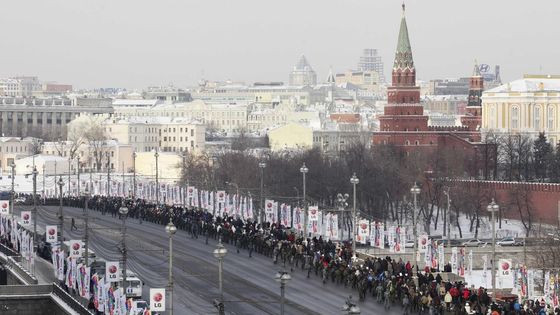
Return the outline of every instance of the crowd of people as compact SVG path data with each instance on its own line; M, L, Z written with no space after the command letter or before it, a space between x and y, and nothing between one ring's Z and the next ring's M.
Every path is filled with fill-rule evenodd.
M243 222L241 219L232 217L216 217L205 211L194 209L185 209L180 206L161 205L157 206L144 200L134 200L117 197L93 196L88 201L88 208L100 212L104 215L119 216L119 208L124 206L129 208L128 219L136 219L141 223L145 221L163 225L171 221L180 229L188 232L192 239L204 238L207 244L209 238L216 239L221 238L222 242L233 245L237 252L246 251L250 258L255 253L270 257L273 264L280 264L294 273L299 269L309 277L318 277L324 285L336 285L352 288L361 302L370 299L388 309L400 305L403 314L482 314L500 315L519 314L549 314L560 315L560 309L554 309L544 301L526 301L522 303L516 299L505 300L492 299L485 288L469 286L461 281L452 281L444 279L446 273L440 273L429 269L421 270L402 260L389 257L366 257L362 259L356 259L349 242L335 242L318 237L303 237L288 227L267 223L260 224L252 221ZM63 200L65 206L81 208L85 206L85 198L70 197ZM47 199L43 201L47 205L59 205L59 199Z

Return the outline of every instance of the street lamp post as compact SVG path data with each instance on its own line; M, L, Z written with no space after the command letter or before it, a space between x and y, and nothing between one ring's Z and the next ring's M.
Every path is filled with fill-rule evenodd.
M264 223L264 197L263 193L264 187L264 170L266 166L266 162L259 162L258 167L259 165L261 178L260 187L260 198L261 206L259 210L259 223Z
M123 261L123 274L122 287L124 291L124 292L126 296L127 286L127 280L126 282L127 274L127 261L126 238L126 217L129 211L130 210L126 207L120 207L119 210L119 214L121 215L122 225L121 235L122 239L122 247L121 249Z
M76 196L79 197L80 195L80 158L81 157L77 156L77 170L76 168L77 174L77 192Z
M168 223L165 228L166 232L169 236L169 277L168 281L169 291L169 315L173 315L173 279L172 266L173 268L172 262L173 256L172 239L174 234L176 233L177 229L176 227L171 220Z
M107 162L107 191L106 193L107 197L110 197L110 154L107 150L106 154Z
M447 197L447 209L446 214L444 217L444 223L443 236L446 236L445 233L445 229L447 229L447 243L449 249L451 249L450 240L450 228L451 224L450 207L451 201L449 193L449 188L448 190L444 192Z
M155 169L156 192L156 208L159 208L159 171L158 162L159 154L157 150L156 150L154 155L155 159L155 165L156 171Z
M85 194L84 213L85 220L84 241L85 261L86 267L89 266L89 220L88 205L90 197L90 187L89 189L87 185L85 188L84 196ZM90 171L90 176L91 174L91 169Z
M415 269L419 268L417 266L417 249L418 251L417 245L418 239L416 222L417 210L417 197L420 193L421 189L417 186L416 182L413 187L412 187L410 191L413 196L414 203L413 210L412 220L413 228L413 238L414 236L413 245L413 253L414 267ZM413 270L413 275L414 273L414 269Z
M352 247L353 259L357 258L356 257L356 239L355 235L357 231L356 230L357 225L356 220L356 185L359 184L359 180L355 173L353 173L353 175L350 180L350 182L353 186L353 200L352 221L352 231L353 229L352 238Z
M496 245L496 241L495 236L496 236L495 229L495 212L499 211L499 205L495 202L494 197L491 202L487 207L487 211L491 212L492 228L492 250L491 271L492 283L492 287L493 293L495 290L496 272L495 268L496 264L495 258L496 254L495 249Z
M346 211L345 211L348 206L347 200L349 197L348 193L344 194L339 193L337 194L337 198L338 210L339 210L341 214L341 218L343 219L343 223L347 221L344 221L344 218ZM350 240L350 230L349 233L348 237ZM344 239L343 232L342 234L342 239ZM345 229L342 229L342 233L344 230Z
M132 196L134 201L136 198L136 159L137 155L136 152L133 152L133 191L132 189L133 194Z
M306 197L306 174L307 174L309 170L306 166L304 162L301 168L300 169L301 174L302 172L303 182L303 196L304 216L304 239L307 239L308 235L307 233L308 223L308 209Z
M276 273L275 277L276 281L280 282L281 294L281 299L280 304L281 310L280 314L283 315L285 314L285 287L287 283L291 278L290 274L286 271L280 271Z
M219 296L220 294L219 300L220 298L218 305L217 305L219 313L221 315L225 314L224 306L223 289L223 282L222 278L223 266L223 261L227 253L227 249L222 245L221 241L221 237L220 236L218 244L216 248L213 252L214 257L218 259L219 285Z
M35 254L37 251L37 204L36 200L37 190L37 178L38 172L35 165L34 165L33 170L33 222L33 250Z
M10 206L11 214L14 215L14 208L15 190L15 167L16 167L15 163L12 162L10 165L11 169L11 190L10 199L11 197Z
M59 193L60 203L58 216L59 220L60 241L60 246L62 246L64 240L63 235L64 222L63 209L63 189L64 183L62 179L62 174L59 178L58 184L59 188Z

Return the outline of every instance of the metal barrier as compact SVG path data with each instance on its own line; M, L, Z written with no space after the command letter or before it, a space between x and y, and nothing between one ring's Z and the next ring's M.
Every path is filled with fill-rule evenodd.
M76 299L74 298L67 292L59 286L57 284L53 284L52 287L52 294L60 299L80 315L90 315L95 314L90 311Z
M12 249L5 245L1 243L0 244L0 253L2 253L6 255L7 256L19 256L19 253L18 253Z

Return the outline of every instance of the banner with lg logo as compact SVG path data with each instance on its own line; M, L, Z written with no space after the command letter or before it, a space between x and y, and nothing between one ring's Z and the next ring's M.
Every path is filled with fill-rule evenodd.
M21 213L21 217L22 225L27 226L29 226L31 222L31 212L29 211L22 211Z
M0 204L0 214L9 214L10 205L10 201L1 201Z
M78 258L82 256L82 241L80 240L71 240L70 243L70 257L74 258Z
M106 278L108 282L118 282L120 281L120 277L119 262L106 262Z
M150 291L150 310L153 311L160 312L164 312L165 310L165 289L155 289L151 288Z
M47 225L46 228L46 242L52 244L57 242L57 226Z

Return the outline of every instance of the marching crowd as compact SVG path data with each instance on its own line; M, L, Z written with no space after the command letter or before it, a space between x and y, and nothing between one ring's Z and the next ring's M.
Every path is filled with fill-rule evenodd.
M516 314L560 315L560 309L554 309L543 301L526 301L522 303L516 299L505 301L492 300L485 288L469 286L460 281L448 281L443 279L441 274L432 269L419 270L407 262L386 257L354 259L350 243L325 240L321 237L303 238L289 228L267 223L260 224L250 221L244 222L240 219L232 217L214 217L211 213L195 209L184 210L181 206L157 205L139 199L135 200L117 197L94 196L89 199L88 208L100 212L104 215L119 216L119 208L125 206L129 208L128 219L135 219L165 225L171 220L180 229L187 231L192 239L204 238L207 244L209 238L218 239L235 247L237 252L246 251L250 257L255 253L271 257L273 264L282 264L293 272L299 269L309 277L318 277L324 285L338 285L351 288L356 291L360 301L364 301L369 298L389 309L397 305L401 307L403 314L479 314L503 315ZM65 206L76 207L84 207L85 198L70 197L63 200ZM45 199L45 205L59 205L59 199ZM444 271L450 270L451 266L446 264Z

